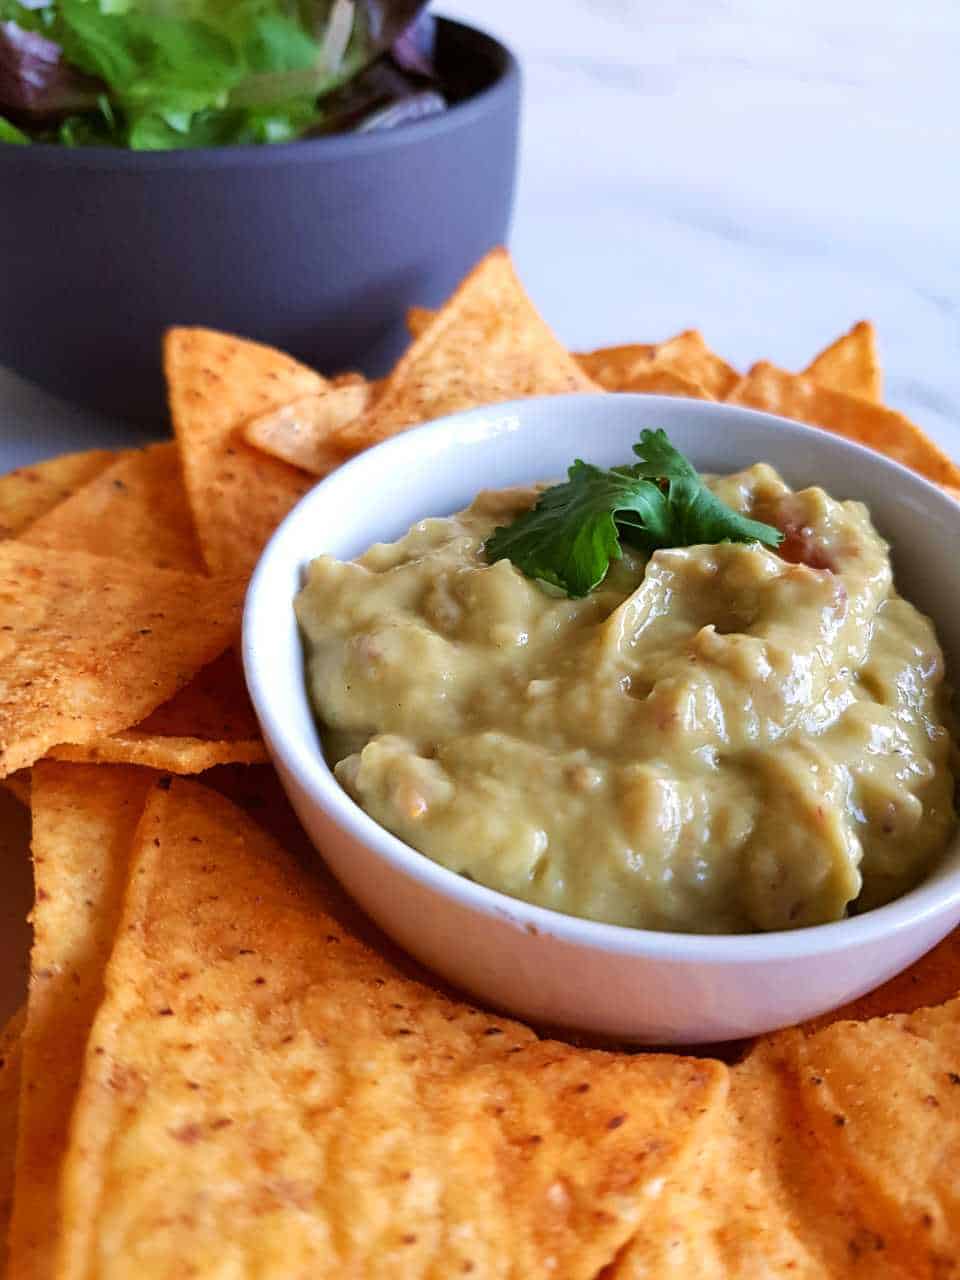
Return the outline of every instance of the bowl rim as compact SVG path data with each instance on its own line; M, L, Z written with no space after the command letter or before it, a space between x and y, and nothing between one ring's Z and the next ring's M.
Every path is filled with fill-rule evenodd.
M876 943L912 929L960 905L960 832L956 832L940 867L913 889L881 907L838 921L796 929L743 934L701 934L641 929L582 918L530 903L466 878L416 850L375 821L339 785L321 753L283 723L270 694L270 665L260 662L259 634L268 631L269 610L260 606L277 558L287 559L291 530L310 527L308 516L330 491L360 480L368 459L416 450L418 442L437 435L449 449L475 422L489 419L492 410L505 416L539 402L576 401L588 415L593 405L610 399L610 394L577 394L528 398L456 413L400 433L352 458L311 489L285 517L265 547L249 582L242 622L242 658L248 690L270 750L329 819L399 872L431 891L471 911L559 941L625 957L639 957L723 968L745 964L778 964L786 960L812 959ZM890 480L911 485L955 519L960 536L960 506L933 483L899 463L864 446L821 429L744 406L694 400L683 402L695 416L740 418L745 415L783 434L784 430L809 449L836 448L868 467L888 472ZM656 413L658 406L677 406L677 397L616 393ZM314 716L303 681L303 696L311 721Z
M383 131L335 134L266 145L249 143L212 147L144 151L98 146L69 148L57 143L32 143L26 147L0 143L0 164L5 158L22 168L28 164L38 169L64 167L72 171L99 170L123 172L162 169L189 170L331 162L409 146L470 125L495 109L501 100L519 93L522 77L519 61L509 46L487 30L457 19L437 14L437 23L493 54L499 64L497 76L487 86L436 115Z

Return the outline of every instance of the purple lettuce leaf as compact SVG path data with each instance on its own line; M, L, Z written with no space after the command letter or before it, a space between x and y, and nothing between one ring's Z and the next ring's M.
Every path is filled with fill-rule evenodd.
M50 119L96 107L104 88L102 83L77 71L65 62L61 48L56 42L37 32L25 30L13 21L0 22L0 109L25 122Z
M422 12L393 43L390 49L390 55L394 63L402 70L408 73L432 80L436 79L434 60L436 37L436 28L434 16L426 12Z

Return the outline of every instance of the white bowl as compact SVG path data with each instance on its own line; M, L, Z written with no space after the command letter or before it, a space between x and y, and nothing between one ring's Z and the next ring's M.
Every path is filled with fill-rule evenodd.
M700 936L636 930L571 917L519 901L465 879L425 857L382 828L343 792L325 762L306 691L301 643L292 607L306 564L320 552L351 559L376 541L396 538L420 517L449 514L466 505L478 490L561 476L575 456L606 466L625 462L642 427L665 427L674 443L704 471L732 471L760 460L771 462L795 488L819 483L836 497L863 499L892 548L898 584L906 596L934 619L952 671L960 673L960 506L911 472L865 449L811 428L735 406L654 396L582 395L525 401L464 413L400 435L349 462L317 486L288 516L267 547L250 584L244 619L243 651L247 681L264 736L285 788L304 826L336 877L385 932L430 968L489 1004L535 1021L643 1043L691 1045L753 1035L824 1013L889 979L938 942L960 919L960 841L926 883L887 906L844 921L799 930L743 936Z

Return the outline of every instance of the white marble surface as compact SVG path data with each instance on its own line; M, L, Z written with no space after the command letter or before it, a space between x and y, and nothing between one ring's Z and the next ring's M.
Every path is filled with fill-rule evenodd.
M867 316L878 325L890 402L908 412L960 458L960 75L960 7L955 0L806 0L801 6L781 0L461 0L438 6L503 35L525 62L527 93L523 151L513 247L530 292L565 339L579 347L626 339L651 340L695 324L723 354L744 367L761 356L795 368L851 322ZM8 462L116 436L107 425L65 409L0 373L0 460Z

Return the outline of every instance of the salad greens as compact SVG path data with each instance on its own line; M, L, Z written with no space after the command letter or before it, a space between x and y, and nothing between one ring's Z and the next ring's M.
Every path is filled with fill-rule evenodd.
M444 109L445 102L432 82L432 27L426 17L410 28L425 0L0 0L0 142L56 141L71 146L110 145L142 150L286 141L306 134L383 124ZM396 58L380 57L396 41ZM410 98L409 115L395 108ZM391 119L383 119L385 107L394 109Z
M723 503L706 485L689 461L672 446L664 430L644 430L633 450L641 461L605 470L577 459L569 469L567 481L544 491L534 508L518 517L511 525L497 528L485 545L486 558L492 563L507 558L526 575L552 585L575 597L583 597L604 580L611 561L622 557L622 541L649 552L659 548L723 542L758 542L771 547L779 546L784 534L770 525L744 517Z

